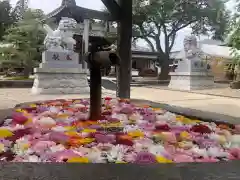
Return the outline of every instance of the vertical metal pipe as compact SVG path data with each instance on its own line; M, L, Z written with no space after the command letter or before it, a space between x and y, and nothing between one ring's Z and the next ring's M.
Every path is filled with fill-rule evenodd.
M90 70L90 120L99 120L99 119L101 115L102 97L101 94L101 71L99 67L91 67Z

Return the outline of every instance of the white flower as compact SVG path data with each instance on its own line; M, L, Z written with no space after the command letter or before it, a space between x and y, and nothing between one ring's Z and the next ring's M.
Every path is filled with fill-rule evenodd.
M6 150L6 146L5 148L4 144L0 143L0 153L7 151Z
M149 151L149 152L157 156L161 156L166 153L166 151L164 147L160 145L151 145L151 147L150 145L148 149Z
M58 145L50 147L50 151L54 153L57 152L65 150L65 147L61 144Z
M224 150L217 147L211 147L207 150L207 154L212 157L228 157L229 154L227 152L223 151Z
M127 122L128 120L128 116L125 114L113 114L112 117L113 118L119 119L121 122Z
M54 127L50 130L58 132L63 132L68 131L62 126L58 126Z
M23 138L18 139L14 145L12 151L16 153L16 154L21 156L26 155L32 153L32 150L28 147L30 147L30 143L26 137L21 137Z
M11 122L14 120L12 119L5 119L4 121L4 125L8 125L12 123Z
M129 115L129 120L138 121L143 119L143 116L138 113L133 113L130 117Z
M43 117L39 119L38 122L39 125L44 126L51 127L56 125L56 122L53 118L49 117Z
M73 107L80 108L84 108L86 106L82 104L74 104Z
M123 146L117 145L118 146L113 146L110 151L109 151L106 153L108 161L110 162L123 161L124 151L125 153Z
M54 107L50 107L49 111L52 113L56 113L57 114L60 110L58 108Z
M123 131L126 133L134 131L139 130L139 127L134 125L127 125L125 126Z
M106 163L106 161L104 157L102 157L102 150L101 152L98 148L94 147L92 148L91 148L89 152L86 156L92 163Z
M231 135L229 139L230 145L233 149L234 148L239 148L240 146L240 135L232 135L232 137Z
M204 157L208 157L208 153L207 153L206 149L200 149L200 148L196 146L194 147L190 150L190 151L194 153L196 155Z
M34 155L28 156L28 159L25 161L23 162L41 162L41 160L38 156Z

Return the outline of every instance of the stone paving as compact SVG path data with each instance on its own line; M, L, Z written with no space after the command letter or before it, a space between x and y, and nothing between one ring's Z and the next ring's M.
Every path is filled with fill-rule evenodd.
M140 87L133 87L131 90L131 98L139 99L143 99L152 101L165 103L178 106L191 108L204 111L215 112L240 118L240 100L237 98L231 98L200 94L194 93L175 91L166 90L154 88ZM0 101L1 99L0 109L11 108L15 106L16 104L26 102L41 100L53 99L74 98L85 98L90 96L88 94L80 95L40 95L38 96L30 94L30 89L23 89L25 88L17 89L12 88L10 89L0 89ZM110 90L103 90L103 96L110 96L115 97L115 92Z

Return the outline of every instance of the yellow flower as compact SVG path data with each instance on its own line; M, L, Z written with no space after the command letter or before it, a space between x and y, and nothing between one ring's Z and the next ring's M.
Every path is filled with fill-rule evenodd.
M0 143L0 153L4 152L5 151L5 147L4 144Z
M61 114L56 116L58 117L56 118L68 118L70 116L66 114Z
M36 104L32 104L31 103L30 107L34 108L38 106Z
M82 132L89 133L95 133L96 131L96 129L83 129Z
M117 161L114 163L119 164L127 164L127 162L121 161Z
M137 131L133 131L128 133L128 135L132 137L133 138L143 137L144 135L144 133L138 130Z
M30 144L22 144L21 147L22 150L27 150L30 146Z
M156 159L158 163L173 163L173 161L162 156L157 156Z
M69 136L80 136L78 135L80 134L75 131L71 131L64 133Z
M89 163L89 159L85 157L75 157L68 159L67 163L68 162L69 163Z
M0 131L0 138L5 138L13 136L13 134L10 130L1 128Z
M25 125L32 123L32 119L30 117L25 123Z
M14 111L18 112L23 112L23 110L19 108Z
M191 120L195 123L202 123L202 121L198 120Z
M190 140L191 138L191 136L188 132L184 131L180 133L180 138L183 140Z
M67 131L74 131L76 128L73 126L68 126L64 127Z
M91 143L96 139L92 138L85 138L78 141L82 144L90 144Z

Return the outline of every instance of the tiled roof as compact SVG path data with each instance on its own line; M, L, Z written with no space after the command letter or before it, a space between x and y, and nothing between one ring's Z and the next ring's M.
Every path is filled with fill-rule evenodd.
M86 8L81 7L79 6L66 4L62 4L61 6L48 14L46 19L57 17L58 17L58 19L62 18L57 16L65 16L69 17L70 16L79 22L83 21L83 19L96 19L112 21L113 19L110 13L94 10Z

